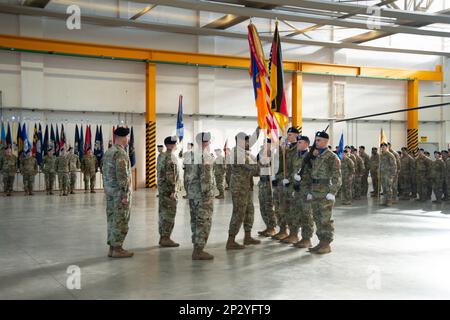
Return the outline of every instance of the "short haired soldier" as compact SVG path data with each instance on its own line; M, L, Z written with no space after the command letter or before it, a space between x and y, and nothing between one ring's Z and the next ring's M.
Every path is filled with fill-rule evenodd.
M56 175L56 158L54 155L53 150L54 149L50 148L47 151L47 155L45 155L43 159L42 170L44 174L45 183L47 195L53 195L54 181L55 183Z
M26 157L20 161L20 171L23 176L23 183L24 187L25 195L33 195L33 190L35 177L38 172L38 165L36 160L34 156L32 155L31 150L27 150L26 153Z
M12 154L12 149L9 144L6 148L5 153L1 160L0 165L0 170L3 176L3 181L4 191L7 196L11 196L16 173L17 173L17 157Z

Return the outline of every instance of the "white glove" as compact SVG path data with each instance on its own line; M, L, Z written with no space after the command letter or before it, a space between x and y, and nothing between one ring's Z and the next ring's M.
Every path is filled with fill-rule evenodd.
M335 196L333 194L329 193L326 195L326 199L330 201L335 201Z
M289 184L289 180L287 179L283 179L282 182L284 186L288 185Z
M297 182L300 182L301 180L301 176L297 174L296 175L295 173L294 178Z
M310 192L307 196L306 200L309 201L313 200L313 196Z

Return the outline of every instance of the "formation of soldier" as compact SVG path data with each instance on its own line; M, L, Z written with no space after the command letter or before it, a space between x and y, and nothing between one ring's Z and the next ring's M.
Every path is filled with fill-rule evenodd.
M12 195L15 178L17 173L23 174L23 187L25 195L34 195L35 178L40 169L44 176L45 190L47 195L54 195L55 181L57 177L61 196L66 196L69 194L74 194L78 169L84 174L85 192L95 193L95 179L96 173L100 168L97 158L89 148L87 154L83 156L82 162L77 154L75 154L73 148L69 147L66 154L65 148L61 148L59 156L55 156L51 147L47 150L47 154L43 157L42 164L39 166L36 159L32 154L31 150L27 150L24 157L19 159L12 152L12 148L9 146L0 146L0 172L3 178L3 190L6 196Z

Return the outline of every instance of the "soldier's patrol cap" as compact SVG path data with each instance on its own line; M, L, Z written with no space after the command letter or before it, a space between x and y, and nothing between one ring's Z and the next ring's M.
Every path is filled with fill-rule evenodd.
M128 135L129 135L130 131L130 129L125 127L118 127L115 131L115 135L118 136L124 137Z
M388 144L383 142L383 143L380 144L380 147L386 146L387 148Z
M297 141L304 141L308 143L310 143L310 140L308 136L300 135L298 136L297 137Z
M236 135L235 139L236 137L236 140L242 140L240 139L244 140L247 139L248 136L247 135L245 132L240 132Z
M291 133L298 134L300 133L298 129L294 127L290 127L287 132L287 133Z
M196 139L197 143L209 142L211 140L211 136L210 132L201 132L197 134Z
M173 145L177 143L177 138L174 136L169 136L164 139L164 144L167 145Z
M329 135L324 131L318 131L317 133L316 131L315 137L321 137L319 138L329 139Z

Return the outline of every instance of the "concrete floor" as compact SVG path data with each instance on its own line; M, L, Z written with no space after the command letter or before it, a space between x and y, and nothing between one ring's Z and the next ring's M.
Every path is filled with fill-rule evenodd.
M154 191L142 191L135 192L130 231L124 247L136 251L133 259L113 260L106 257L106 230L104 194L81 194L66 197L38 195L31 197L16 194L10 198L0 196L0 299L450 299L450 214L450 205L437 206L430 203L422 205L412 201L387 208L378 207L371 199L356 202L353 207L336 207L335 212L336 237L331 254L323 256L311 255L305 251L264 239L262 245L250 247L242 251L226 252L224 248L231 209L230 194L223 200L216 200L212 231L207 250L215 255L215 261L191 261L190 227L187 200L180 199L173 238L182 244L178 249L160 249L157 245L157 199ZM66 286L67 268L72 265L81 267L81 289L69 290ZM254 205L256 214L254 233L263 227L258 206Z

